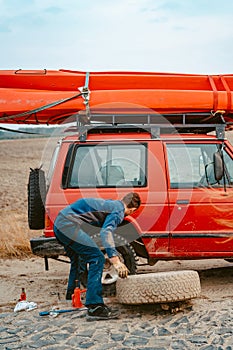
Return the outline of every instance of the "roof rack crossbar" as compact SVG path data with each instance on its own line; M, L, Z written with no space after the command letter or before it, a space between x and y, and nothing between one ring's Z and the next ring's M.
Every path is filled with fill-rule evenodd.
M224 140L225 136L225 124L186 124L185 126L182 124L165 125L163 124L143 124L145 125L137 124L132 124L134 125L126 124L114 125L108 124L102 125L104 124L93 124L91 125L82 126L78 128L79 134L79 138L80 142L85 142L87 138L87 133L92 129L98 130L102 130L102 131L111 129L114 130L124 130L126 131L136 129L144 130L151 133L151 138L155 139L156 138L160 138L161 133L162 129L165 133L165 131L175 133L181 132L198 133L204 133L203 130L204 129L208 132L215 131L218 139Z
M116 129L131 129L133 128L144 129L150 132L152 138L159 138L162 130L173 130L177 132L191 132L206 133L215 130L217 138L223 140L225 136L225 128L227 124L221 112L213 116L211 113L204 113L182 113L158 114L154 113L148 114L137 113L133 114L121 114L123 113L115 114L108 113L102 114L93 113L88 116L90 118L85 118L85 114L77 115L77 125L79 132L79 140L85 142L89 130L94 128L103 129L111 128ZM195 117L198 116L197 122L195 122ZM174 123L174 121L173 116L177 120ZM179 118L181 122L176 122Z

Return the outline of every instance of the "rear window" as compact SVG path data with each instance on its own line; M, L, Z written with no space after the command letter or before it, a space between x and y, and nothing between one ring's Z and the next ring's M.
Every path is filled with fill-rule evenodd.
M101 187L130 187L128 186L139 187L146 186L146 146L143 144L128 144L96 145L77 145L72 152L72 156L69 163L69 172L67 173L66 186L63 186L68 188Z

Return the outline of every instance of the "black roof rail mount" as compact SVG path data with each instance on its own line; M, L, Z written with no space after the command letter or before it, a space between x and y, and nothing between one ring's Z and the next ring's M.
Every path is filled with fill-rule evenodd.
M162 133L195 133L206 134L214 130L218 139L223 140L225 137L225 131L226 127L230 123L226 123L221 113L217 113L214 115L211 113L193 113L158 114L105 114L89 114L88 119L83 117L83 115L77 115L77 126L80 142L85 142L87 137L87 133L105 132L120 132L135 131L140 132L145 131L150 132L152 138L159 138Z

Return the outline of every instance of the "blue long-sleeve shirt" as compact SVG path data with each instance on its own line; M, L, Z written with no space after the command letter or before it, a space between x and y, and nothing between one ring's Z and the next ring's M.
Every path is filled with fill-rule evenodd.
M85 198L78 200L65 208L60 212L58 216L62 217L63 225L63 230L67 229L66 230L65 234L74 229L72 227L75 223L75 231L81 228L84 223L86 223L95 226L101 227L100 234L102 243L104 247L109 258L118 255L114 242L113 233L117 227L124 219L125 210L123 202L118 200L106 200L98 198ZM68 223L72 223L72 226L70 228ZM61 228L61 221L59 225ZM56 226L56 220L55 223Z

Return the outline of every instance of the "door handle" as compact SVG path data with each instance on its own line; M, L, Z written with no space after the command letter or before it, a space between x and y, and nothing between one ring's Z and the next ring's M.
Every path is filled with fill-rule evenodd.
M177 199L176 204L180 204L178 205L183 204L188 204L191 202L188 200L183 199L185 200L178 200Z

